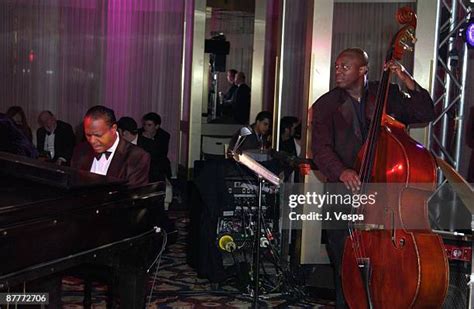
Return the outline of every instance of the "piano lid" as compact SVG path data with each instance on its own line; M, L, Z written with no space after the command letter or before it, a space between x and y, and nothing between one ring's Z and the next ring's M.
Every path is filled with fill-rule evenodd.
M96 188L123 185L125 181L113 177L100 175L64 166L60 166L49 162L44 162L26 157L12 154L4 152L0 152L0 173L22 179L27 179L36 182L59 188L65 190L83 189L92 187Z

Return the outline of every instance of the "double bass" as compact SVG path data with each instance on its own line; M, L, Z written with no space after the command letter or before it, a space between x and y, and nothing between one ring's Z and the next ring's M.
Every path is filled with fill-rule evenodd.
M370 219L363 224L351 225L349 229L349 236L345 243L341 273L344 296L350 308L441 308L447 292L449 273L448 263L441 238L432 232L428 219L427 202L436 185L436 162L431 153L407 134L405 126L385 113L390 77L390 70L384 70L376 97L374 113L366 142L360 151L356 165L359 170L362 191L370 190L370 184L387 184L383 203L357 210L365 212L366 218L376 217L380 224L368 224ZM393 38L386 56L386 62L400 60L405 50L411 48L409 44L414 41L414 31L416 27L416 15L411 8L403 7L397 13L397 19L400 24L404 25ZM379 211L376 215L369 213Z

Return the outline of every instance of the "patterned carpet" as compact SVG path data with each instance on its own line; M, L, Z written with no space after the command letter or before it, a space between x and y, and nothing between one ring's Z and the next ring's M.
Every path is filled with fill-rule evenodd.
M159 270L155 280L153 272L150 277L146 304L146 308L177 308L181 309L194 308L251 308L252 299L244 295L235 287L235 283L231 281L214 290L208 280L198 278L196 273L186 262L186 241L188 219L184 217L176 218L176 224L178 231L178 235L176 243L170 245L161 258ZM63 278L62 288L63 292L62 296L63 308L82 308L84 284L81 280L71 277ZM315 302L307 301L303 303L293 304L281 298L263 300L260 307L283 308L334 308L329 304L322 302ZM92 294L92 308L106 308L106 297L107 287L98 283L93 283Z

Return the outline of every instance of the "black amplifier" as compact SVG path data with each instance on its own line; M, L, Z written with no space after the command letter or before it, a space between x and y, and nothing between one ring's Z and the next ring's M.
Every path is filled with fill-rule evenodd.
M231 216L238 212L247 211L256 211L258 206L259 198L258 194L259 188L258 182L252 178L240 177L226 177L225 182L226 191L224 195L222 208L223 212L223 216ZM262 210L272 209L277 208L277 201L278 197L277 192L274 186L264 182L262 190Z
M217 237L218 247L224 251L230 252L251 246L255 231L259 201L259 185L255 178L249 177L225 177L225 192L217 227ZM262 215L261 246L265 247L275 239L275 231L278 224L279 213L278 204L278 192L274 186L265 182L262 187Z

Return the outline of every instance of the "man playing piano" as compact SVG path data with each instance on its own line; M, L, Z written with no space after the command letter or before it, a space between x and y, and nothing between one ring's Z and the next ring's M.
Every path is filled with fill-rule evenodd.
M89 109L84 118L84 132L87 142L82 143L75 147L71 163L71 167L89 171L93 173L110 176L126 180L129 186L136 186L148 184L148 177L150 166L150 156L147 152L119 137L114 111L104 106L97 105Z

